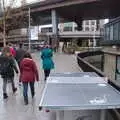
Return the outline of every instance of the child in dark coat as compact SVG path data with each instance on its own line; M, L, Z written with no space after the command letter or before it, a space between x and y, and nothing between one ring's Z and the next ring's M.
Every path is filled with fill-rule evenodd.
M0 57L1 73L0 71L1 76L3 79L3 97L4 99L8 98L7 92L6 87L7 89L7 82L10 81L12 85L12 89L14 94L17 90L16 86L15 88L14 77L14 69L15 71L18 75L18 70L15 63L14 59L11 55L9 51L6 50L4 50L9 48L6 48L8 47L4 48L5 49L3 50L7 52L4 52L3 53Z

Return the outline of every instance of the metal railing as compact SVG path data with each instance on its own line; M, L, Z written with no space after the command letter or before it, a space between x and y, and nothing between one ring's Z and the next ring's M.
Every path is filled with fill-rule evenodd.
M100 76L101 77L106 77L104 73L105 72L103 72L92 65L83 59L86 57L91 56L92 56L100 54L104 54L103 53L102 51L92 51L94 52L89 51L91 52L86 52L78 53L77 56L77 61L80 68L85 72L94 72ZM120 120L120 109L111 109L109 110L108 111L108 112L111 116L113 120ZM114 81L116 80L110 80L109 78L108 83L109 84L115 88L119 91L120 91L120 85L119 85Z

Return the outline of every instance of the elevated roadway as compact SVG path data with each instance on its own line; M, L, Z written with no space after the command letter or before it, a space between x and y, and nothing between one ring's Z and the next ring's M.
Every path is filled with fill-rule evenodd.
M68 21L73 21L75 22L81 27L82 20L91 19L95 19L110 18L114 18L120 15L119 10L120 12L120 1L118 0L47 0L45 1L36 3L29 5L27 5L21 8L17 8L22 10L22 12L19 11L19 9L16 13L14 9L8 18L13 19L13 20L16 19L18 20L16 16L20 16L24 15L24 19L22 19L21 18L21 23L18 24L21 24L16 26L13 24L12 30L14 28L27 27L28 25L28 10L30 7L31 15L31 24L34 25L47 24L52 23L51 11L54 10L55 10L57 14L58 20L63 22ZM8 23L12 23L12 20L9 20ZM24 23L23 21L24 20Z

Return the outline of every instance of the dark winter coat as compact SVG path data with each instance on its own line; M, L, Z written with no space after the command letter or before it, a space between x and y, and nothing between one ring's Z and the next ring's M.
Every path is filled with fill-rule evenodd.
M8 65L7 69L7 72L1 74L1 77L4 78L9 78L14 77L14 69L17 74L18 72L18 70L16 66L15 61L13 57L1 56L0 57L0 63L2 64L3 63L4 65L5 62L10 64ZM6 63L6 65L7 65L7 64Z
M20 81L25 82L31 82L36 80L39 81L39 77L37 69L35 62L31 59L29 58L25 58L21 61L20 66Z
M18 63L19 67L20 66L20 62L23 58L24 54L26 53L25 50L22 49L22 48L18 48L20 49L16 50L16 54L15 58Z

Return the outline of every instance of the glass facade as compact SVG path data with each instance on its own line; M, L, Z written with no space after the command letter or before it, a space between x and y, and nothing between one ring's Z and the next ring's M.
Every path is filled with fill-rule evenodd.
M113 25L112 26L110 26L110 28L108 32L110 31L110 33L108 33L108 36L109 38L108 39L113 40ZM110 37L109 36L110 36Z
M85 31L89 31L89 27L85 27Z
M113 30L114 28L113 35L113 40L118 40L118 33L119 23L117 23L113 25Z
M117 41L115 40L120 40L120 20L118 21L114 21L113 23L113 21L105 25L105 29L104 32L105 30L104 36L104 40L113 40Z

